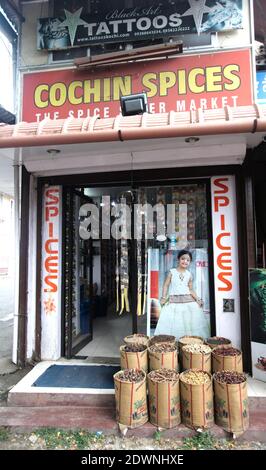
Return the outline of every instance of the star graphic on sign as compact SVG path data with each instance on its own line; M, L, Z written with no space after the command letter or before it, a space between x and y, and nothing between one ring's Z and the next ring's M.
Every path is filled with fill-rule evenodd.
M61 26L67 27L69 32L71 43L72 47L73 46L76 34L77 28L80 25L87 25L89 24L80 18L81 12L83 10L83 6L81 8L73 13L69 12L69 11L64 9L65 14L66 18L61 24Z
M196 27L198 34L200 34L200 30L204 13L208 13L213 10L210 7L206 6L206 0L188 0L190 7L186 12L184 12L182 16L193 16Z

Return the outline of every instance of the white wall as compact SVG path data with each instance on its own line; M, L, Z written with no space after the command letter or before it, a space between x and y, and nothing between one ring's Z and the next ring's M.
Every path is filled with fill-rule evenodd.
M32 2L28 2L22 5L22 13L26 21L22 24L21 51L20 66L24 68L29 66L46 65L48 64L48 55L46 51L37 50L37 22L38 18L43 17L48 17L48 1L38 2L39 3Z
M6 194L0 193L0 270L0 274L5 275L14 276L14 201L12 197Z

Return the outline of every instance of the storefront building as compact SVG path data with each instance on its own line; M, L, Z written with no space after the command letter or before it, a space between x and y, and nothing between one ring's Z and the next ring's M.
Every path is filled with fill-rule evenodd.
M230 338L235 346L242 348L245 370L251 373L251 336L248 292L251 257L255 236L249 228L253 221L253 209L249 210L251 181L246 156L261 143L266 130L266 108L254 104L254 67L252 1L228 2L238 13L238 24L223 22L224 28L217 26L202 38L204 25L213 24L212 2L207 2L200 26L195 19L197 14L184 3L181 13L169 20L174 13L165 9L165 15L154 12L129 32L138 34L141 27L145 40L149 21L155 27L166 18L177 27L177 19L191 19L184 27L194 24L189 41L182 33L183 51L167 57L138 60L127 57L124 63L92 67L85 58L75 63L47 63L52 58L45 51L53 46L42 36L37 51L33 43L32 21L22 27L22 53L28 64L22 74L21 124L0 128L0 148L20 148L22 168L22 213L20 281L20 296L18 320L15 328L14 361L88 357L114 358L118 356L123 337L134 332L153 335L162 309L160 302L167 273L177 265L177 253L184 248L192 254L191 270L195 294L203 301L204 336L216 335ZM145 92L148 99L148 114L120 116L120 97ZM125 217L128 233L117 239L117 221L123 212L123 203L128 207ZM145 204L154 209L157 204L164 208L164 212L148 220ZM40 14L35 5L25 1L24 16L36 14L36 22ZM91 42L100 27L102 35L108 35L110 28L106 23L92 27ZM41 28L45 31L46 16L57 16L47 11L42 12ZM134 227L143 229L143 237L135 237ZM71 41L82 40L82 33L72 34ZM164 219L169 207L172 215L171 224ZM196 35L206 44L192 45ZM92 221L97 222L91 237ZM181 36L170 31L177 41ZM191 332L196 335L203 331L196 329ZM131 44L135 44L136 36L131 38Z

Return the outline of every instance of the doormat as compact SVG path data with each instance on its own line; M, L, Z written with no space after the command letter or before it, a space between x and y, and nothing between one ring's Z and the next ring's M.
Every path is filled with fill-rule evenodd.
M94 365L61 365L53 364L31 385L34 387L54 387L77 388L114 389L113 375L120 370L120 366L106 366L102 365L98 366Z

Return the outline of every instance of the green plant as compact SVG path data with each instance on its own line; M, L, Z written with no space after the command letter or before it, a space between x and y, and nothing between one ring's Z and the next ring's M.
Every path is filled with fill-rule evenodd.
M183 439L183 449L202 450L207 449L211 449L215 448L216 440L209 431L205 431L200 433L199 433L192 437L186 438Z
M8 428L4 426L0 426L0 441L7 441L9 437L10 433L10 432L9 428Z
M162 437L162 432L158 430L156 431L155 431L153 435L153 439L157 441L161 441L160 440Z
M94 433L90 433L86 431L80 430L68 430L53 428L43 428L35 431L36 435L44 440L47 449L53 449L57 448L62 449L67 449L71 448L83 450L82 449L90 448L93 443L104 438L103 434L99 432Z

